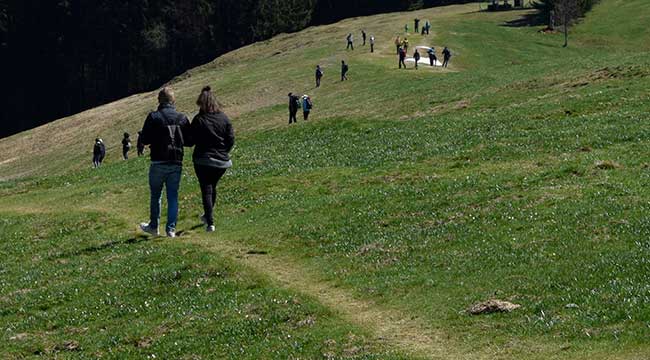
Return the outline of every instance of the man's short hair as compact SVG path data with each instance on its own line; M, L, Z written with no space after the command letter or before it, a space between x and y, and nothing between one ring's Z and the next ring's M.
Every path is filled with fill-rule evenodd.
M175 102L175 97L173 89L170 87L163 87L165 88L161 89L158 95L158 100L160 104L174 104Z

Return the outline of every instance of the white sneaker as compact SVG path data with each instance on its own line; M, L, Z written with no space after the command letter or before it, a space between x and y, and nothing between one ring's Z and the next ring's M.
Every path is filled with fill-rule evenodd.
M204 214L200 216L200 221L205 225L207 225L207 219L205 215L206 214Z
M141 230L145 232L155 236L159 236L159 231L157 227L155 228L152 227L148 224L150 223L141 223L140 226Z
M176 233L175 230L170 230L166 231L166 236L170 238L174 238L176 237Z
M216 229L214 225L210 225L206 227L206 232L214 232Z

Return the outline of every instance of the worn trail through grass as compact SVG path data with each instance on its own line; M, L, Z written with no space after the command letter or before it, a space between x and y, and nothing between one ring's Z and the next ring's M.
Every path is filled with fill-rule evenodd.
M442 336L434 330L427 327L416 319L395 310L383 308L366 300L357 299L345 290L323 281L306 269L288 259L279 258L265 253L257 253L227 242L210 240L199 237L191 237L184 241L203 246L209 250L222 254L226 254L258 272L265 274L281 286L308 295L329 308L349 322L369 330L375 335L376 340L410 354L427 359L447 359L460 357Z

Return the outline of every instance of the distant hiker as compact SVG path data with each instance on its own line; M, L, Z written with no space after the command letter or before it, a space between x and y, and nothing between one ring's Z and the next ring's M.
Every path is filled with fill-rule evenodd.
M342 59L341 64L341 81L343 81L348 80L347 76L346 76L349 69L348 65Z
M290 92L288 95L289 99L289 124L296 123L297 123L296 114L301 105L300 104L300 99L298 96L294 95Z
M405 24L404 29L405 29L405 33L409 34L408 33L409 29L408 27L408 24Z
M396 52L396 54L399 54L401 45L402 45L402 42L399 36L397 36L395 40Z
M403 66L405 70L406 68L405 60L406 56L406 52L403 47L400 47L399 50L399 61L398 66L400 70L402 67Z
M189 120L184 114L177 112L174 106L175 96L171 87L165 87L158 94L159 105L157 111L151 112L146 119L141 133L142 144L150 146L151 165L149 171L149 183L151 195L150 200L150 221L146 223L140 223L140 227L143 231L153 235L159 235L158 227L160 219L162 190L166 188L168 210L167 214L166 235L170 237L176 237L176 225L178 214L178 193L182 172L182 164L184 153L183 146L191 146L191 136Z
M362 34L363 43L362 46L365 46L366 45L366 41L367 35L365 31L366 30L361 30Z
M443 56L443 62L442 66L446 68L451 57L452 56L450 50L446 47L445 47L442 52Z
M100 167L106 154L106 151L105 146L102 139L98 138L96 138L94 143L93 150L93 167L96 168Z
M124 160L128 160L128 152L130 151L131 147L130 134L125 132L123 135L122 144L123 158Z
M323 72L320 66L321 65L317 65L315 73L316 85L316 87L320 87L321 81L322 78L324 73Z
M145 146L142 142L141 137L142 131L138 131L137 144L137 155L140 156L144 155L144 152Z
M420 20L419 18L415 18L414 21L414 29L415 33L418 33L419 31L418 32Z
M431 24L429 20L426 20L425 25L425 31L426 35L429 35L430 34Z
M353 41L353 37L352 33L349 33L346 38L347 42L347 45L346 50L352 48L350 49L354 50Z
M415 61L415 69L418 69L418 63L420 59L421 58L419 53L416 47L414 54L413 53L413 57Z
M313 108L313 104L311 99L308 95L304 94L302 98L302 102L303 116L305 121L307 121L311 110Z
M435 49L433 47L428 50L427 51L429 58L430 62L430 66L434 67L436 66L437 58L435 53Z
M374 53L374 49L375 39L374 35L371 35L370 37L370 41L371 53Z
M200 218L206 227L207 232L215 232L214 219L214 207L216 203L217 185L224 174L232 165L229 153L234 145L234 132L230 120L220 109L218 103L209 86L203 88L196 102L200 110L191 122L191 135L195 148L192 156L194 167L200 186L204 213Z
M408 53L409 40L405 37L402 42L402 46L405 52Z

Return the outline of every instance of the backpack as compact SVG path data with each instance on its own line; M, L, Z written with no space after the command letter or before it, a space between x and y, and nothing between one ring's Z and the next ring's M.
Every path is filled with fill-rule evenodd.
M168 160L181 160L183 156L183 149L184 141L182 131L180 125L167 125L168 134L167 143Z
M346 64L347 65L343 65L342 69L344 73L348 71L348 65Z
M306 108L310 110L311 108L312 110L313 104L310 98L307 98L306 101Z
M292 95L292 100L295 107L297 109L301 107L300 99L299 97L294 95L293 97Z
M181 126L170 121L163 112L159 112L163 119L163 124L167 131L166 136L163 143L163 150L167 152L167 159L173 161L182 161L184 152L183 148L184 144L184 139Z

